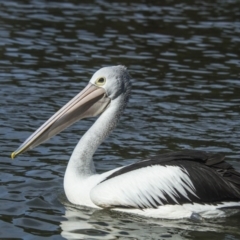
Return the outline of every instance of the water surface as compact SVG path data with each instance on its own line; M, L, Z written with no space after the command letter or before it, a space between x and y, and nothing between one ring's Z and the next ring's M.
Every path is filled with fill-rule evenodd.
M66 166L71 153L78 140L95 119L85 120L71 127L41 146L11 161L9 155L37 128L65 103L82 89L96 70L104 66L121 64L127 66L132 77L132 97L118 127L99 149L94 157L97 172L103 172L162 152L186 149L197 149L225 153L228 161L240 171L240 137L240 76L239 72L240 62L240 6L238 1L196 1L189 3L167 0L157 3L153 1L60 1L10 1L0 1L0 85L1 136L0 239L184 239L240 239L239 215L223 219L214 219L196 223L186 220L170 221L145 219L133 216L121 215L106 211L73 206L65 199L62 183Z

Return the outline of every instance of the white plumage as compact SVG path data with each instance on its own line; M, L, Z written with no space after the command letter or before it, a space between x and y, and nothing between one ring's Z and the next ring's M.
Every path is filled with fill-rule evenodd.
M175 196L183 196L187 198L189 193L191 193L196 196L193 185L187 174L180 167L174 166L165 166L167 167L156 165L158 166L150 166L132 171L110 179L97 185L91 190L90 195L91 199L96 205L104 208L114 206L129 206L142 209L156 207L164 204L162 200L167 200L165 196L166 195L173 199L173 200L177 205L179 203Z

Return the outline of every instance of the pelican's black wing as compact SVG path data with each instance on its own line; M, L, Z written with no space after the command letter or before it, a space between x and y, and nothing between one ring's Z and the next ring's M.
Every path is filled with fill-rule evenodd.
M235 170L230 164L224 161L224 155L217 153L207 153L202 151L186 150L185 151L162 154L146 160L140 161L122 168L116 171L104 179L98 186L102 188L106 186L106 191L110 185L114 182L115 192L119 189L119 193L124 192L128 197L130 206L142 208L147 207L156 207L160 205L167 204L202 203L216 203L228 201L240 201L240 173Z

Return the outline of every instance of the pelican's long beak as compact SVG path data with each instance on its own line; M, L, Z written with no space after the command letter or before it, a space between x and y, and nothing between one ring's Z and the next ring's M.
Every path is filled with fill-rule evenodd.
M21 153L22 153L37 146L43 142L49 139L63 130L77 121L84 118L89 117L96 116L102 113L106 109L109 104L111 100L107 96L105 90L90 83L82 91L64 106L56 113L46 122L29 137L16 151L11 154L12 159Z

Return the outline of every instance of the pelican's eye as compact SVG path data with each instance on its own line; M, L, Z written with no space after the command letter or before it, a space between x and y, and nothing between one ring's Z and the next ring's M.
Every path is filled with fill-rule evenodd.
M105 84L106 80L104 77L100 77L100 78L96 80L95 84L98 86L103 86Z

